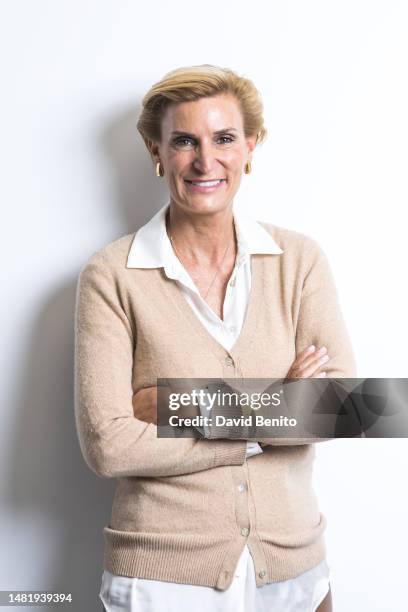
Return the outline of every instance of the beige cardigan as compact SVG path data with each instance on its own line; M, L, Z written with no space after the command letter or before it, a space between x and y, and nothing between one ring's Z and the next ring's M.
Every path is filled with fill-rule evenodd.
M326 346L331 359L325 367L328 377L356 377L356 365L327 258L315 240L301 233L262 222L284 253L251 255L252 285L247 313L239 339L228 352L202 326L173 280L167 278L162 269L134 269L125 267L134 233L121 237L91 256L82 268L78 279L75 318L75 417L80 446L87 465L99 476L118 479L109 523L103 529L105 541L104 568L115 574L213 587L224 590L232 583L235 566L246 543L249 547L255 564L257 586L298 576L321 561L326 555L324 533L327 518L319 511L311 480L316 446L297 440L267 439L262 453L246 459L246 440L177 438L157 438L157 427L133 417L132 395L142 387L155 385L157 378L280 378L286 375L297 353L311 344Z

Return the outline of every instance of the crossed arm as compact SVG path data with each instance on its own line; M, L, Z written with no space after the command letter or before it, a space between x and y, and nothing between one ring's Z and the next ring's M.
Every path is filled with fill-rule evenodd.
M75 420L81 451L88 466L100 477L123 477L127 476L158 477L186 474L224 465L243 465L246 455L246 440L178 438L157 438L157 425L135 418L132 379L134 343L132 329L115 290L115 280L109 267L99 259L92 259L82 270L78 278L75 317ZM328 378L355 377L354 357L340 310L336 291L327 259L320 249L316 249L316 256L305 280L296 322L296 355L302 353L310 345L327 347L330 358L325 367ZM265 438L258 441L263 445L279 445L308 444L326 439L278 438Z

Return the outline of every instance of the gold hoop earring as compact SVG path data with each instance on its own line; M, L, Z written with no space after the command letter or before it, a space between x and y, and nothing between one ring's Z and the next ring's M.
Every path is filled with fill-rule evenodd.
M159 160L156 164L156 176L160 177L164 176L164 173L161 167L160 161Z
M247 163L246 161L244 172L245 170L245 174L250 174L252 169L251 164L252 163L248 161Z

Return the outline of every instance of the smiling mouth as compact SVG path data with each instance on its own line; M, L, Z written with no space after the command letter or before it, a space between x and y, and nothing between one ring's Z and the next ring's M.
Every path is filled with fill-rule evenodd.
M227 180L224 178L220 179L206 180L193 180L183 179L188 183L200 186L211 186L216 185Z

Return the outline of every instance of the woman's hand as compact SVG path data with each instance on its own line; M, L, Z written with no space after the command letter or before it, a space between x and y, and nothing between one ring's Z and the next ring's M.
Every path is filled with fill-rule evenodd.
M157 420L157 386L152 386L141 389L133 395L132 401L134 414L135 418L150 423L156 424Z
M286 377L287 379L294 378L322 378L326 376L326 372L322 371L318 372L326 362L330 359L327 353L326 347L322 347L317 350L315 346L311 345L299 354L294 361Z
M152 386L141 389L133 395L132 400L134 417L145 422L150 423L157 424L157 386ZM190 418L200 415L200 408L196 405L188 405L186 406L182 406L177 410L177 414L179 417ZM176 393L185 393L189 390L184 386L177 386L173 385L167 388L167 391L162 388L161 402L165 400L165 394Z

